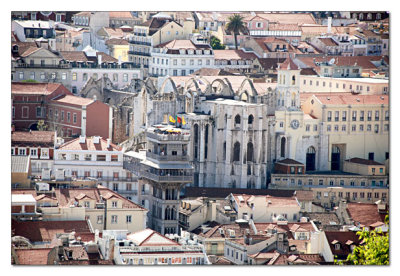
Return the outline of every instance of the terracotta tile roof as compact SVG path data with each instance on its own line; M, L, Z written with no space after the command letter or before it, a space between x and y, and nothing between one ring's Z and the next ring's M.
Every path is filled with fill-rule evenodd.
M81 97L72 95L63 95L59 97L57 97L51 100L52 103L59 103L71 105L82 106L86 106L91 104L96 101L94 99L86 98Z
M231 73L222 69L214 68L201 68L190 75L207 76L213 76L230 75L235 75Z
M268 28L270 32L271 31L299 31L301 30L298 24L269 24Z
M349 245L345 244L350 240L354 242L353 245L358 246L360 243L359 237L357 236L356 232L350 231L325 231L325 234L332 253L332 254L337 256L339 260L340 259L346 259L347 255L351 253L351 249ZM339 243L341 248L337 249L335 248L335 244L336 244ZM332 242L337 241L334 243Z
M290 264L295 265L318 265L321 263L325 262L324 258L318 254L282 254L276 253L280 255L276 258L275 258L268 263L268 265L286 265Z
M273 58L258 58L258 60L264 70L276 70L278 66L279 61L283 59Z
M227 60L252 60L257 59L257 56L253 53L247 53L241 50L214 50L214 54L215 60L222 60L220 59Z
M300 75L313 75L318 76L318 73L313 69L315 68L302 68L300 72Z
M319 38L320 41L327 46L338 46L338 42L337 44L332 38Z
M316 24L316 22L314 16L310 13L287 13L274 12L270 13L257 13L257 16L272 22L275 22L283 24L299 24L297 25L306 24Z
M317 212L313 212L311 213L307 213L307 215L305 216L309 217L310 220L314 221L314 223L324 225L332 225L330 224L335 223L339 226L340 222L336 213Z
M131 234L127 236L127 240L132 240L136 245L141 246L179 246L180 244L170 239L151 229L148 228Z
M11 134L11 139L12 145L23 143L27 143L54 144L55 131L36 131L26 132L20 131L16 131Z
M108 37L115 38L121 38L125 36L127 34L122 30L124 29L119 28L103 27L104 31L110 36Z
M88 60L88 59L85 54L85 52L81 51L60 51L61 56L66 60L69 61L74 61L87 62Z
M307 191L297 190L295 195L298 200L301 201L312 201L314 199L313 192L311 191Z
M216 265L234 265L234 263L229 260L228 259L224 257L222 257L218 258L214 263L211 264Z
M102 57L102 62L108 62L113 63L118 62L118 59L115 58L103 52L96 52L97 58L98 58L100 54Z
M228 233L228 229L235 231L235 239L245 237L243 236L247 234L245 230L249 230L249 235L255 235L253 229L247 224L240 224L234 223L230 224L216 225L211 229L204 233L197 234L206 238L230 238ZM288 239L293 239L293 235L290 229L292 228L295 223L287 223L287 225L277 225L277 223L254 223L255 226L258 232L257 235L262 236L266 236L268 232L268 229L272 230L273 228L279 232L286 232L288 236ZM315 232L313 225L309 222L297 222L298 228L302 231ZM224 229L225 234L221 234L218 229Z
M296 65L290 57L288 57L284 62L279 65L279 69L282 70L298 70L300 69L297 64Z
M118 146L110 142L110 146L111 147L107 148L107 140L102 138L99 139L99 143L97 144L94 143L94 138L92 137L86 137L85 142L86 143L79 143L79 138L74 139L61 145L58 149L59 150L79 150L100 151L119 151L123 150Z
M300 56L295 58L304 63L308 67L318 68L317 70L319 71L319 66L314 63L329 62L332 58L336 61L333 63L337 66L352 66L356 65L362 67L363 70L375 70L378 68L370 61L378 61L382 59L382 56L345 56L347 57L341 56L334 56L312 57L302 57Z
M211 49L211 47L207 46L206 47L198 45L196 45L190 40L174 40L167 42L166 42L153 47L158 48L166 48L171 50L190 49L196 50L197 49L202 49L206 48Z
M358 223L367 227L377 222L382 222L381 217L379 213L378 208L376 204L360 203L348 203L346 209L349 215L356 225Z
M322 104L327 105L382 105L380 104L389 105L389 95L353 95L350 93L336 93L328 95L322 95L318 93L313 94Z
M233 195L235 199L237 203L238 202L239 206L243 206L246 205L256 197L264 197L267 206L275 206L273 207L280 206L284 207L293 206L298 206L298 204L297 200L293 197L276 197L268 195L259 195L239 194L233 194ZM239 196L244 200L245 201L240 201Z
M36 248L34 249L15 249L16 254L18 259L18 264L21 265L47 265L48 255L52 248Z
M129 43L126 39L118 38L112 38L110 39L105 42L107 46L108 45L129 45Z
M34 47L30 47L28 48L24 51L24 52L19 55L22 57L26 57L39 50L43 48Z
M352 158L350 159L344 160L348 162L361 164L366 165L379 165L384 166L384 164L377 162L373 160L369 160L361 158Z
M30 242L50 242L54 239L56 234L62 233L79 232L90 232L90 229L88 225L87 221L82 220L82 221L75 220L65 221L20 221L12 220L11 227L13 236L22 236L30 240Z
M49 95L55 91L60 87L63 85L59 83L29 83L17 82L13 82L11 85L11 93L14 94L20 94L41 95Z
M126 18L133 19L133 18L132 14L128 11L110 11L109 14L109 18Z
M276 163L296 165L304 165L304 164L293 159L287 158L282 160L276 162Z

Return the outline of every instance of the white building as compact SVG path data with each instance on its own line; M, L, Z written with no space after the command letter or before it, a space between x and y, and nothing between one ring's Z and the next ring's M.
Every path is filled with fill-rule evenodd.
M138 184L138 178L130 172L123 169L123 153L121 148L111 143L111 139L105 140L98 136L90 137L91 138L82 136L78 138L65 143L55 150L54 159L54 173L56 180L77 179L97 179L98 183L124 196L128 199L137 202Z
M103 237L99 242L103 254L107 259L112 258L117 265L206 265L211 264L208 259L203 246L197 242L197 239L191 241L189 232L183 232L181 236L173 235L164 236L154 230L148 229L128 234L122 231L103 231Z
M211 47L201 38L196 36L189 40L173 40L153 47L151 55L149 70L150 74L154 76L184 76L189 75L202 68L214 68L214 53Z

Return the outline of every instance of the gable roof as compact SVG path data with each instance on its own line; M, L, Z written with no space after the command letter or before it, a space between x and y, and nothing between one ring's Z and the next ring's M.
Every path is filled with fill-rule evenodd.
M252 60L257 59L257 56L253 53L247 53L241 50L214 50L214 54L215 60L223 59L228 60Z
M18 261L14 260L16 264L23 265L47 265L48 257L48 255L52 249L53 248L38 248L30 249L20 248L16 248L15 251Z
M133 233L127 236L127 239L133 241L136 245L141 246L174 246L178 245L179 246L180 244L170 239L151 229L147 228L147 229Z
M52 102L57 103L61 103L70 105L83 106L87 106L95 102L95 100L90 98L85 98L77 96L71 95L62 95L52 99Z
M340 259L344 259L348 257L346 256L351 253L351 250L350 245L345 244L349 241L353 241L352 245L358 246L360 243L359 237L357 236L356 232L350 231L325 231L325 234L332 253L332 254L337 256L339 260ZM336 244L339 243L340 245L339 249L336 249L335 244Z
M58 88L63 87L63 85L59 83L33 83L17 82L13 82L11 85L11 93L13 94L17 94L44 95L49 95L58 89Z
M85 139L85 143L81 143L79 142L80 138L77 138L63 144L57 149L60 150L78 150L99 151L115 151L120 152L122 149L118 146L110 142L110 146L111 147L107 148L107 140L102 138L99 139L99 143L95 144L94 141L94 137L86 137Z
M384 164L377 162L373 160L369 160L361 158L353 158L345 160L347 162L355 163L359 164L368 165L377 165L384 166Z
M313 96L317 98L322 104L327 105L383 105L389 105L389 95L354 95L350 93L328 93L330 94L315 93Z
M377 222L382 222L382 220L378 210L378 206L376 204L362 203L348 203L346 209L350 217L354 222L355 223L359 223L364 226L368 227L376 223Z
M54 144L55 131L29 131L31 132L25 131L16 131L11 134L11 139L12 145L15 144L27 143Z
M133 19L134 17L132 15L129 11L110 11L109 14L109 18L126 18Z
M292 59L289 56L284 62L280 64L278 68L280 69L278 70L298 70L300 69L298 65L294 63Z
M27 173L29 172L30 164L30 156L11 156L11 173Z
M45 242L49 243L54 239L56 234L62 233L81 232L91 232L87 221L83 220L56 221L22 221L12 220L11 226L12 230L12 236L21 236L26 238L30 240L30 242Z

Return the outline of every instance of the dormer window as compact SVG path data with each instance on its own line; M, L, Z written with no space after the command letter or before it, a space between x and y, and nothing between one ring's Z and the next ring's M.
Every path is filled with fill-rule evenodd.
M112 208L117 208L117 201L112 201Z
M340 244L338 243L336 244L335 245L335 250L340 250Z

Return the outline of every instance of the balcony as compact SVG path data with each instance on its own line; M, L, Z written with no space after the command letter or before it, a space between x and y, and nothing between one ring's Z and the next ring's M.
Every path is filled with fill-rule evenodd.
M136 36L141 36L145 37L148 35L146 33L142 33L134 32L133 34Z
M136 196L138 195L138 191L136 190L119 190L115 192L119 193L117 194L126 195L124 194L128 195L132 195Z
M161 141L189 141L190 137L190 136L188 133L187 135L183 134L160 134L149 132L146 133L146 134L148 138L150 138Z
M149 53L142 52L132 51L128 51L128 54L135 55L143 56L147 56L149 57L152 55Z
M180 176L165 176L157 175L149 172L143 171L145 172L141 172L141 176L145 178L147 178L157 182L192 182L193 180L193 174L188 174Z
M56 65L50 64L30 64L22 63L18 63L14 66L17 68L32 68L49 69L68 69L72 68L71 64L54 64Z
M185 156L169 155L161 155L150 152L146 152L146 157L148 157L156 160L163 161L188 161L189 159L189 158L186 154Z
M140 41L130 40L129 43L131 44L140 45L151 46L151 43L149 42L144 42Z

